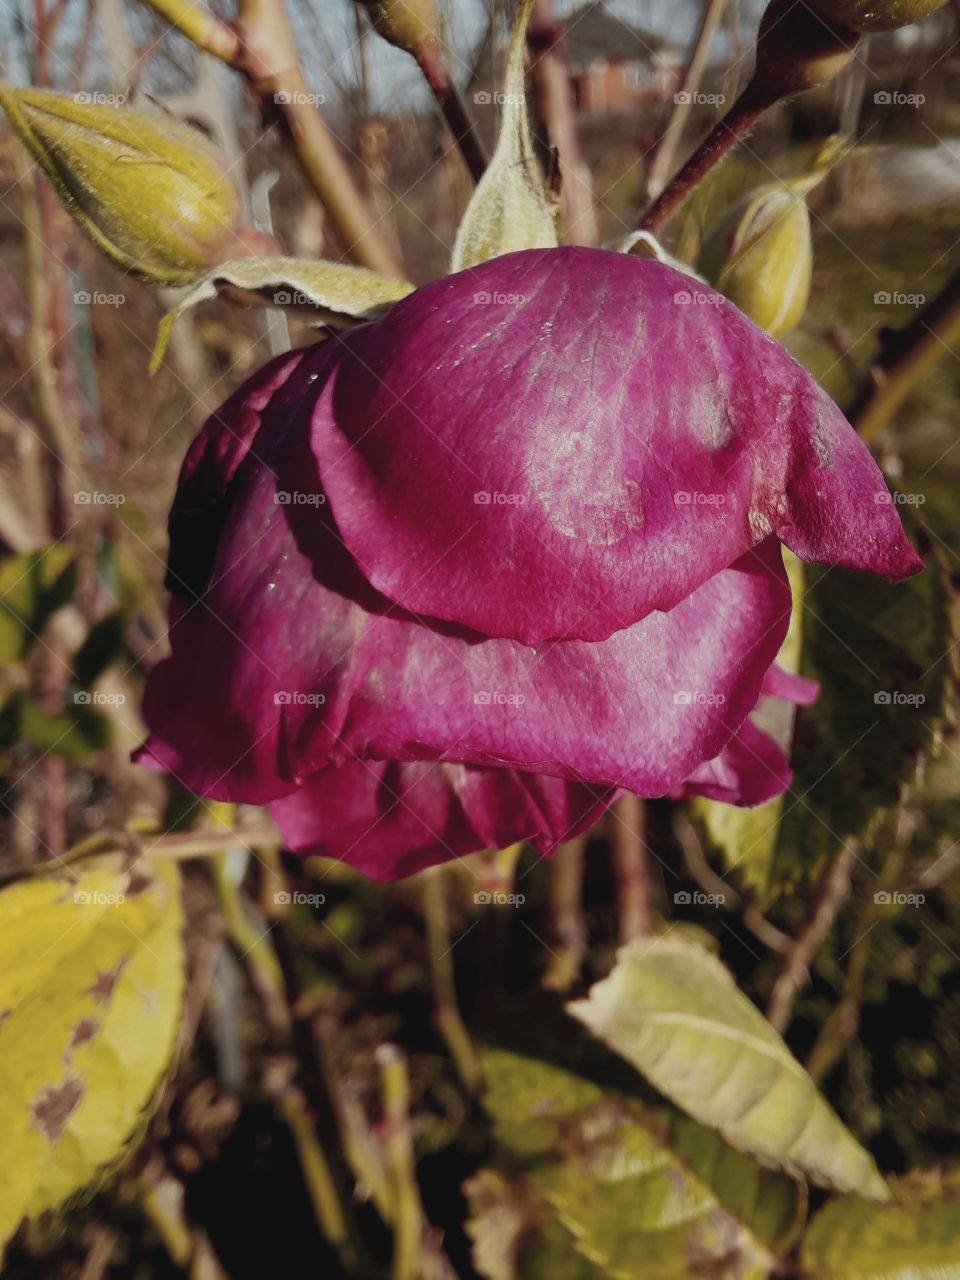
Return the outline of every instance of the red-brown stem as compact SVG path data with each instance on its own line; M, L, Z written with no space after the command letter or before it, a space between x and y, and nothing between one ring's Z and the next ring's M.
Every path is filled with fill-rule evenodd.
M477 132L476 125L470 118L463 101L445 66L436 40L426 40L415 50L414 55L445 118L460 151L475 182L479 181L487 166L487 158Z
M629 942L645 936L651 931L649 871L645 833L646 828L644 800L627 792L616 802L611 811L613 855L617 889L621 942Z
M747 137L771 103L769 99L759 95L751 83L667 186L648 208L638 225L638 229L655 233L716 165L741 141Z

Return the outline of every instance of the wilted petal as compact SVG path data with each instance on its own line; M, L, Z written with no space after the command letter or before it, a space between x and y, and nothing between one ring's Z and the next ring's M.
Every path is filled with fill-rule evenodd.
M386 319L337 338L343 352L331 378L320 380L313 441L337 526L371 583L402 607L533 644L555 636L600 640L657 610L667 610L773 533L804 558L868 570L896 579L920 570L877 466L841 413L807 372L729 303L659 262L594 250L564 248L511 254L427 286L399 303Z
M667 793L729 740L760 696L762 681L784 638L791 598L778 546L773 538L712 578L668 614L656 613L602 642L558 641L532 649L507 640L491 640L454 627L430 626L391 604L370 587L341 542L328 515L310 447L308 413L288 413L287 402L307 370L302 363L277 396L222 504L213 503L215 461L224 451L215 441L191 454L188 482L171 518L171 563L211 563L211 550L200 544L202 530L220 530L205 592L198 604L177 610L171 630L174 657L154 672L144 708L153 733L147 751L193 787L225 799L266 800L283 794L332 762L352 759L440 760L508 767L656 796ZM198 491L207 496L202 525L196 514Z
M317 773L291 796L273 803L270 808L290 849L297 853L329 857L348 863L375 880L395 880L437 863L485 848L499 848L529 838L542 853L550 854L558 843L591 826L613 798L613 793L551 778L537 778L512 770L472 768L453 764L355 761Z

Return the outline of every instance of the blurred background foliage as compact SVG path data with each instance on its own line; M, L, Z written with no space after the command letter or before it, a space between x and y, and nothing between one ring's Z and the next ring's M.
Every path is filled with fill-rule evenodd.
M777 726L792 746L797 778L784 800L755 813L624 799L594 832L544 862L526 848L487 853L386 888L338 866L289 859L261 814L205 804L131 764L143 676L165 650L165 521L183 452L204 419L270 353L317 338L297 315L206 300L180 320L161 371L146 378L158 322L179 295L147 289L89 245L9 131L0 136L0 869L0 1009L0 1115L5 1277L429 1276L546 1277L960 1276L960 1208L955 1167L960 1110L960 754L956 717L960 351L954 337L870 438L929 571L896 590L837 570L806 571L792 641L793 662L822 683L820 702ZM872 363L957 271L960 198L960 7L953 2L922 24L871 38L837 80L769 111L751 140L712 174L664 231L666 249L694 265L720 226L741 220L746 196L823 171L809 191L811 261L808 302L785 344L852 413L861 405ZM246 223L293 255L339 260L348 248L270 109L236 75L135 0L18 0L0 18L3 83L93 95L198 126L224 160ZM677 161L687 155L749 76L759 5L616 0L536 10L531 44L561 34L581 163L574 239L603 245L623 240L651 195L655 144L669 124ZM416 284L445 272L472 179L411 59L379 38L365 10L338 0L288 5L307 90L351 172L387 253ZM585 1030L564 1003L596 1001L622 943L674 937L684 998L714 991L720 957L743 993L730 1024L765 1009L776 1059L782 1037L846 1127L798 1165L767 1157L707 1112L710 1096L680 1102L647 1065L642 1017L629 1044ZM457 2L440 13L446 56L486 151L491 149L511 16L498 0ZM873 1173L823 1175L847 1137L891 1179L892 1204L875 1205ZM714 21L692 108L677 119L676 100L705 18ZM678 1079L708 1068L713 1049L699 1036L667 1044ZM549 169L547 100L534 74L534 136ZM85 1105L50 1083L61 1050ZM42 1099L40 1130L23 1125L29 1089ZM630 1030L636 1000L613 1018Z

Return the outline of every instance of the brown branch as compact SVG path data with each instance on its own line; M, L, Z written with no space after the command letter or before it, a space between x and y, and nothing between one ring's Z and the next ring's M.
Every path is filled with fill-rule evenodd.
M852 867L857 855L855 843L846 844L824 875L810 919L787 953L772 992L767 1009L767 1019L781 1035L788 1025L795 1002L801 990L809 980L809 966L833 925L839 912L850 893Z
M462 98L451 78L440 53L438 42L434 39L422 42L413 53L441 110L460 151L475 182L479 181L487 166L488 161L475 124L470 118Z
M960 341L960 269L954 271L940 291L907 326L897 331L882 332L879 356L871 365L855 397L848 416L863 438L868 441L875 439L918 383L951 345Z
M679 206L717 164L726 157L735 146L749 135L769 105L769 99L759 94L751 83L743 92L722 120L717 123L705 139L672 180L654 201L638 223L638 229L656 233Z
M649 867L645 837L646 826L644 802L638 796L628 793L620 797L611 809L613 856L616 879L621 941L625 943L646 936L651 930Z

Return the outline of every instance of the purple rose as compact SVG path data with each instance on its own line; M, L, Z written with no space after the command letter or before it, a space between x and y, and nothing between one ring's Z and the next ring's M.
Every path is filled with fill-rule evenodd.
M478 849L531 838L543 852L589 826L622 788L647 796L700 792L735 803L760 804L789 785L789 766L776 744L747 718L763 693L808 702L811 686L774 668L792 606L779 542L802 557L901 578L921 568L867 448L811 377L732 305L658 262L601 251L565 248L508 255L419 289L382 319L271 362L211 417L187 456L170 522L171 656L151 674L144 705L151 736L139 756L205 796L269 804L291 849L344 859L381 880Z

